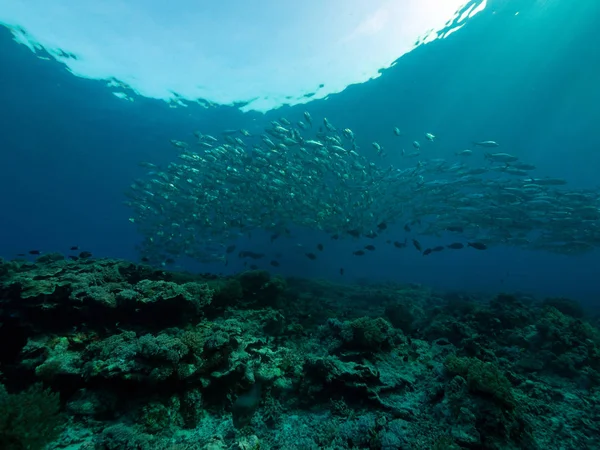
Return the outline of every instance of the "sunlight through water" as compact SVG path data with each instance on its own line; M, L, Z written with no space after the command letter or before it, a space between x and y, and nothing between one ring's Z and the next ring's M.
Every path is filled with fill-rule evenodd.
M133 100L135 94L169 101L175 106L202 99L202 105L239 103L244 110L266 111L282 105L303 103L341 91L351 84L364 82L377 76L401 56L421 44L447 36L464 25L465 21L485 7L485 1L447 0L347 0L288 2L269 0L251 6L241 0L227 0L200 6L191 0L181 0L175 9L171 3L113 0L101 2L57 0L52 2L33 0L26 3L14 2L5 5L0 13L0 21L9 27L16 39L43 57L47 54L66 65L73 74L82 77L108 80L118 98Z

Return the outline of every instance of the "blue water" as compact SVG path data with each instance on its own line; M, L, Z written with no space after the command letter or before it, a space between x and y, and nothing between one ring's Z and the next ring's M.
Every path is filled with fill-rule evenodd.
M468 146L472 140L495 139L504 147L528 156L520 158L539 167L534 175L568 178L570 187L599 188L600 154L597 131L600 120L600 52L596 35L600 6L595 1L566 2L492 1L487 9L447 39L422 46L402 58L376 80L350 87L340 94L302 106L282 108L266 114L244 113L230 106L206 110L195 106L171 109L164 102L140 98L130 103L114 97L104 83L75 77L59 63L39 59L25 47L14 43L8 30L0 29L0 194L0 255L7 258L32 249L63 251L76 244L98 256L139 260L135 247L141 238L128 220L130 214L123 194L133 179L145 173L137 164L142 160L165 164L176 158L168 139L190 139L192 130L200 128L203 133L218 134L222 129L254 128L282 116L297 120L306 109L316 118L326 116L336 124L353 129L364 149L374 140L393 146L391 128L397 126L415 136L431 130L439 137L439 145L429 150L434 158ZM349 242L331 242L323 234L298 234L293 241L278 240L272 247L267 236L257 235L240 246L258 251L267 246L270 252L283 252L282 266L274 271L287 275L318 276L340 281L339 266L345 266L345 280L387 280L422 283L439 288L478 292L517 291L544 296L566 296L590 302L600 299L600 261L598 251L581 256L564 256L499 247L483 252L447 252L428 259L413 251L396 251L380 242L400 236L400 230L391 229L374 243L379 248L368 260L357 258L347 261ZM325 242L327 251L316 261L308 261L294 246L298 243ZM181 268L228 273L242 270L241 262L200 267L187 261L177 261ZM390 155L386 162L402 165Z

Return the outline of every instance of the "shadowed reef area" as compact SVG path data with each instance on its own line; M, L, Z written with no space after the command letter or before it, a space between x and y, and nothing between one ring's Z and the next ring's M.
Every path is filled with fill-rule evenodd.
M424 286L391 284L341 285L319 280L274 277L265 271L250 271L229 277L168 272L119 260L97 259L70 261L52 253L31 261L0 261L0 449L15 449L159 449L518 449L599 448L594 437L600 434L600 333L597 319L573 301L561 298L536 299L506 294L478 298L468 294L436 292Z

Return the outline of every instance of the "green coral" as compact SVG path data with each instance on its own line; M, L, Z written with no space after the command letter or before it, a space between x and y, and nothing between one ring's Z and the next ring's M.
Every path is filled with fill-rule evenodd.
M243 296L244 298L260 305L275 305L280 297L287 288L287 283L283 278L276 276L272 278L268 271L260 270L254 270L241 273L238 278L243 290Z
M457 444L451 436L443 435L437 438L433 443L432 450L460 450L461 447Z
M26 391L16 394L8 394L4 386L0 384L0 447L4 450L41 450L50 442L58 437L63 424L63 419L59 411L60 406L59 395L43 388L41 384L35 384Z
M65 260L65 256L63 254L54 252L55 253L49 253L38 257L36 261L38 263L50 263Z
M206 284L191 282L185 283L180 285L176 283L167 281L142 280L135 285L135 290L141 294L142 298L138 301L142 303L154 303L159 301L180 298L191 303L199 310L210 303L212 298L213 292Z
M55 291L59 284L54 280L44 280L24 279L20 282L21 292L21 298L26 299L31 298L35 298L41 296L52 295Z
M509 409L513 409L516 405L514 396L510 382L497 366L489 362L484 362L476 358L449 356L445 362L445 367L448 372L454 375L458 375L466 379L470 391L492 397L496 401Z
M176 374L181 377L187 377L195 372L195 368L186 363L184 360L191 350L174 334L162 333L156 336L149 334L137 337L135 333L129 331L108 338L100 342L92 343L87 349L84 356L89 361L84 364L83 370L86 375L91 377L120 378L127 380L148 380L154 382L163 381Z
M585 373L584 368L588 367L595 371L600 371L600 332L586 321L566 315L552 306L545 306L543 315L536 325L537 334L531 341L540 353L546 356L544 362L546 368L551 368L559 374L571 378L580 377ZM592 378L598 378L594 374Z
M151 433L151 434L168 432L174 428L183 425L183 420L179 411L181 407L179 399L175 396L174 396L169 399L169 405L165 405L160 402L151 402L143 407L141 413L141 423L147 433Z
M565 298L559 297L554 298L548 298L543 301L542 305L548 307L553 307L562 313L570 316L574 318L582 318L585 314L583 308L580 304L573 300Z
M353 334L351 342L353 346L362 349L375 351L392 348L393 338L396 333L391 324L382 318L377 318L364 317L353 320L350 324Z
M35 372L38 377L44 380L52 380L61 375L71 375L79 373L81 364L80 357L77 352L69 350L69 342L67 338L63 337L62 338L54 339L46 344L46 359L40 364L35 367ZM35 348L36 343L32 341L27 346L32 349Z
M210 286L214 291L214 299L217 304L232 304L239 300L243 297L243 288L240 280L231 277L230 279L218 280L210 282Z

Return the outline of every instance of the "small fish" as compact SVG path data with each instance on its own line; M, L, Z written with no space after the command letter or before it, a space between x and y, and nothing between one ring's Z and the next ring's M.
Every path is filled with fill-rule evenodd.
M319 251L323 251L324 247L323 244L319 243L318 245L317 243L317 248Z
M270 242L272 243L281 235L278 233L273 233L270 237Z
M336 232L336 234L333 234L331 237L331 239L336 240L340 239L339 238L339 236Z
M323 119L324 125L329 131L334 132L336 131L336 128L329 122L327 118L325 118Z
M342 275L343 277L344 273L344 268L340 268L339 272L341 276Z
M40 255L42 252L39 250L30 250L28 253L31 255Z
M394 241L393 244L396 248L406 248L407 244L405 239L405 242Z
M305 142L304 140L304 145L308 147L315 148L319 148L319 149L324 147L322 143L320 141L314 140L306 140Z
M564 185L568 183L565 179L557 178L532 178L527 180L525 180L529 183L531 183L544 186L553 186Z
M262 259L265 255L264 253L248 252L246 252L247 256L253 259Z
M372 145L376 151L379 156L382 153L383 149L383 148L380 144L376 142L372 142Z
M387 228L387 224L384 222L382 222L377 225L377 228L381 231L385 230Z
M378 235L378 234L372 231L371 231L363 235L366 237L372 239L376 238Z
M305 256L311 260L314 260L318 257L313 253L305 253Z
M445 228L447 231L454 232L462 233L464 230L462 226L449 226Z
M144 262L148 262L151 260L147 257L145 256L141 258L141 261ZM75 258L77 258L76 256Z
M472 150L467 149L465 150L459 151L455 153L455 155L460 156L469 156L473 154Z
M353 230L348 230L347 233L354 237L359 237L360 235L360 231L355 229Z
M422 247L420 243L415 239L412 239L412 242L414 246L418 251L422 251Z
M366 250L373 251L376 249L374 245L367 245L364 247Z
M499 145L497 142L489 140L490 141L485 141L473 142L473 145L482 147L487 148L491 148L498 147Z
M70 249L72 251L74 251L79 250L79 246L71 246Z
M20 253L15 256L19 257L24 257L27 255L24 253Z
M529 174L528 171L518 169L511 167L507 165L506 167L502 168L496 169L513 175L522 176L526 176Z
M448 247L446 248L455 249L460 249L464 248L464 244L456 242L446 246Z
M277 261L276 260L272 260L271 262L270 260L270 265L274 267L279 267L280 265L281 264Z
M188 147L188 145L186 142L180 141L173 139L171 139L170 142L174 147L184 149Z
M409 158L417 157L421 155L420 151L418 151L407 153L403 148L400 155L405 156Z
M513 163L515 164L511 164L510 166L520 170L535 170L536 168L536 166L531 164L521 163Z
M436 138L436 136L430 133L425 133L425 137L430 141L433 142Z
M404 226L404 230L407 232L411 232L411 228L410 228L409 224L405 224Z
M235 251L236 247L236 245L231 245L226 248L226 253L229 254Z
M304 117L308 124L312 127L312 118L309 112L305 111L307 112L304 112Z
M467 244L470 248L471 247L478 250L484 250L488 248L484 243L478 242L470 242Z
M364 255L365 253L365 252L361 250L358 250L353 252L353 255L360 256Z
M438 252L443 251L445 247L443 246L437 246L433 248L432 249L433 252Z
M394 134L397 136L401 136L401 131L398 127L394 127L393 130Z
M250 251L242 251L238 253L239 258L240 257L243 258L247 257L253 259L260 259L264 257L265 255L262 253L258 253Z
M420 143L417 141L413 141L412 145L415 149L419 150L420 148Z
M76 261L79 260L79 257L74 255L70 255L68 256L72 261Z
M92 257L92 253L88 251L83 251L79 254L79 258L84 259L86 259Z
M518 160L518 157L505 153L485 153L485 158L495 162L501 162L506 163L513 162Z
M423 256L426 256L432 253L433 250L430 248L428 248L423 251Z

